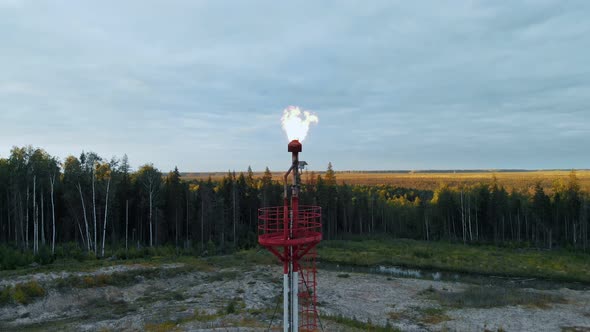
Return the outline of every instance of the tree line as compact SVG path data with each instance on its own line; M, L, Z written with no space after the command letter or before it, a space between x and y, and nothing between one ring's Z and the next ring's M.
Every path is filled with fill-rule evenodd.
M127 157L106 159L92 152L85 152L76 157L71 155L62 161L41 149L28 146L13 148L8 158L0 158L0 244L39 254L40 247L55 253L56 245L74 243L85 251L100 258L113 249L155 247L165 245L204 252L209 251L230 252L235 249L257 246L258 207L282 205L282 184L272 180L272 175L268 167L262 176L256 178L251 169L241 173L229 172L220 180L183 180L177 168L165 174L149 163L132 171ZM493 177L485 183L452 187L442 184L435 190L419 190L388 185L373 186L338 184L331 163L323 175L305 171L302 177L303 183L300 196L303 204L322 206L324 239L339 239L354 235L368 236L386 234L394 237L420 239L429 241L442 240L470 243L516 244L550 248L557 247L588 249L588 194L580 189L576 173L572 171L567 181L557 182L547 190L539 183L527 190L506 190Z

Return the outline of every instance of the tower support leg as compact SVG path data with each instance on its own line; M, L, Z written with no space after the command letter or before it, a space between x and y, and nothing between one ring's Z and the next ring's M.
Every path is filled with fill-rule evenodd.
M285 332L289 332L289 278L287 273L286 272L283 276L283 331Z
M299 322L298 314L299 310L298 301L298 296L299 292L298 291L299 282L298 278L300 272L297 271L293 272L292 285L292 289L293 291L291 295L292 295L292 312L293 318L292 316L293 327L292 331L296 332L297 330L298 332Z

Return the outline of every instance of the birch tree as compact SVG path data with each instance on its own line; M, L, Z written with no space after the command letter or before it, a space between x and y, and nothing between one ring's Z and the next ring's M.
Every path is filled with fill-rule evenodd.
M91 189L92 203L93 235L93 241L89 241L92 243L91 248L94 251L95 255L98 255L98 225L97 212L96 189L96 169L102 160L96 153L92 152L88 152L86 153L82 153L80 160L82 167L83 172L82 174L90 184Z
M148 213L149 227L149 243L150 247L153 246L153 241L154 237L153 232L153 210L155 201L158 197L160 190L162 182L162 175L160 171L153 166L153 164L147 164L139 168L137 178L138 176L138 181L141 185L143 193L147 197L149 209Z
M56 230L55 213L55 201L54 197L55 185L56 173L58 173L54 171L51 175L50 178L50 198L51 202L52 224L52 235L51 250L53 256L55 253Z
M104 214L103 229L101 251L101 257L104 257L106 233L108 217L109 195L112 177L111 165L104 163L97 166L97 173L99 178L102 182L106 182L106 190L104 208Z
M72 201L75 198L72 196L78 196L80 200L85 229L83 236L88 251L92 250L91 249L89 226L86 209L86 206L82 189L82 182L84 179L82 176L81 162L77 158L73 156L68 156L64 163L64 183L65 183L75 189L76 194L71 196Z
M38 252L38 211L36 203L36 175L33 175L33 230L34 228L33 235L33 250L34 254L37 254Z
M124 154L119 165L118 172L120 174L119 189L119 194L121 199L121 203L124 199L125 205L125 250L128 251L128 243L129 221L129 207L130 187L130 172L131 170L128 159L128 155Z

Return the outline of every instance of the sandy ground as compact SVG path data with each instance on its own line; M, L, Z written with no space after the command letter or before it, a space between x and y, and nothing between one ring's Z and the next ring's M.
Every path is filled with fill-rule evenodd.
M272 327L281 326L281 312L273 313L281 292L281 269L275 266L256 266L249 270L221 269L216 271L183 273L170 278L144 278L140 275L129 285L122 287L109 286L85 289L53 286L57 279L67 277L71 273L40 273L1 280L0 285L11 285L33 279L37 280L49 291L46 296L28 305L9 305L0 307L0 331L28 330L115 331L142 331L148 329L191 331L266 331L273 317ZM555 303L543 308L528 306L510 306L485 309L465 308L442 308L439 303L424 296L422 292L430 287L444 292L459 292L470 285L460 282L448 282L406 278L394 278L381 275L358 273L344 273L320 270L318 276L319 309L322 317L322 325L326 331L346 331L355 329L336 323L327 317L340 315L383 326L387 324L406 331L590 331L590 292L570 289L541 290L527 289L527 291L559 295L566 299L565 303ZM121 265L75 275L106 274L147 268L139 265ZM443 310L444 319L430 319L426 313L433 308ZM176 269L183 264L172 264L158 267L162 269ZM236 307L233 313L227 314L231 301Z
M429 308L441 308L440 304L420 294L430 287L440 291L456 292L464 289L470 285L459 282L446 282L399 278L389 278L379 275L349 273L349 278L335 278L336 273L322 271L321 277L322 287L320 297L325 304L321 311L325 314L340 314L370 320L384 326L389 319L390 324L404 331L482 331L486 330L523 331L560 331L567 327L587 328L581 330L590 331L590 292L566 289L548 290L525 289L528 291L560 295L568 302L564 304L551 304L545 309L525 306L514 306L480 309L469 308L461 309L445 309L445 313L450 319L433 325L422 321L424 317L420 313Z

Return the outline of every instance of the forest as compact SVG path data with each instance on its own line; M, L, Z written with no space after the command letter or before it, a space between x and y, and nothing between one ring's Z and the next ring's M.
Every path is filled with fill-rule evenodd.
M259 207L281 205L283 184L274 180L268 167L261 176L255 176L251 169L238 173L231 171L219 179L183 179L178 168L165 173L148 163L132 171L127 157L106 159L92 152L84 152L61 161L42 149L27 146L13 148L8 158L0 158L0 252L24 252L36 257L40 255L54 257L72 249L95 257L124 254L129 251L166 246L199 254L227 253L243 248L251 248L257 245L257 215ZM558 248L587 251L589 237L588 192L582 190L576 172L572 170L566 179L555 181L548 189L539 181L528 188L516 189L500 185L495 176L475 184L448 185L442 182L433 190L398 187L392 184L352 185L336 181L337 174L330 163L323 173L303 172L302 204L322 206L324 239L345 239L359 235L364 237L383 236L431 241L445 241L469 244L488 244L519 247ZM16 265L4 254L0 264L5 268Z

